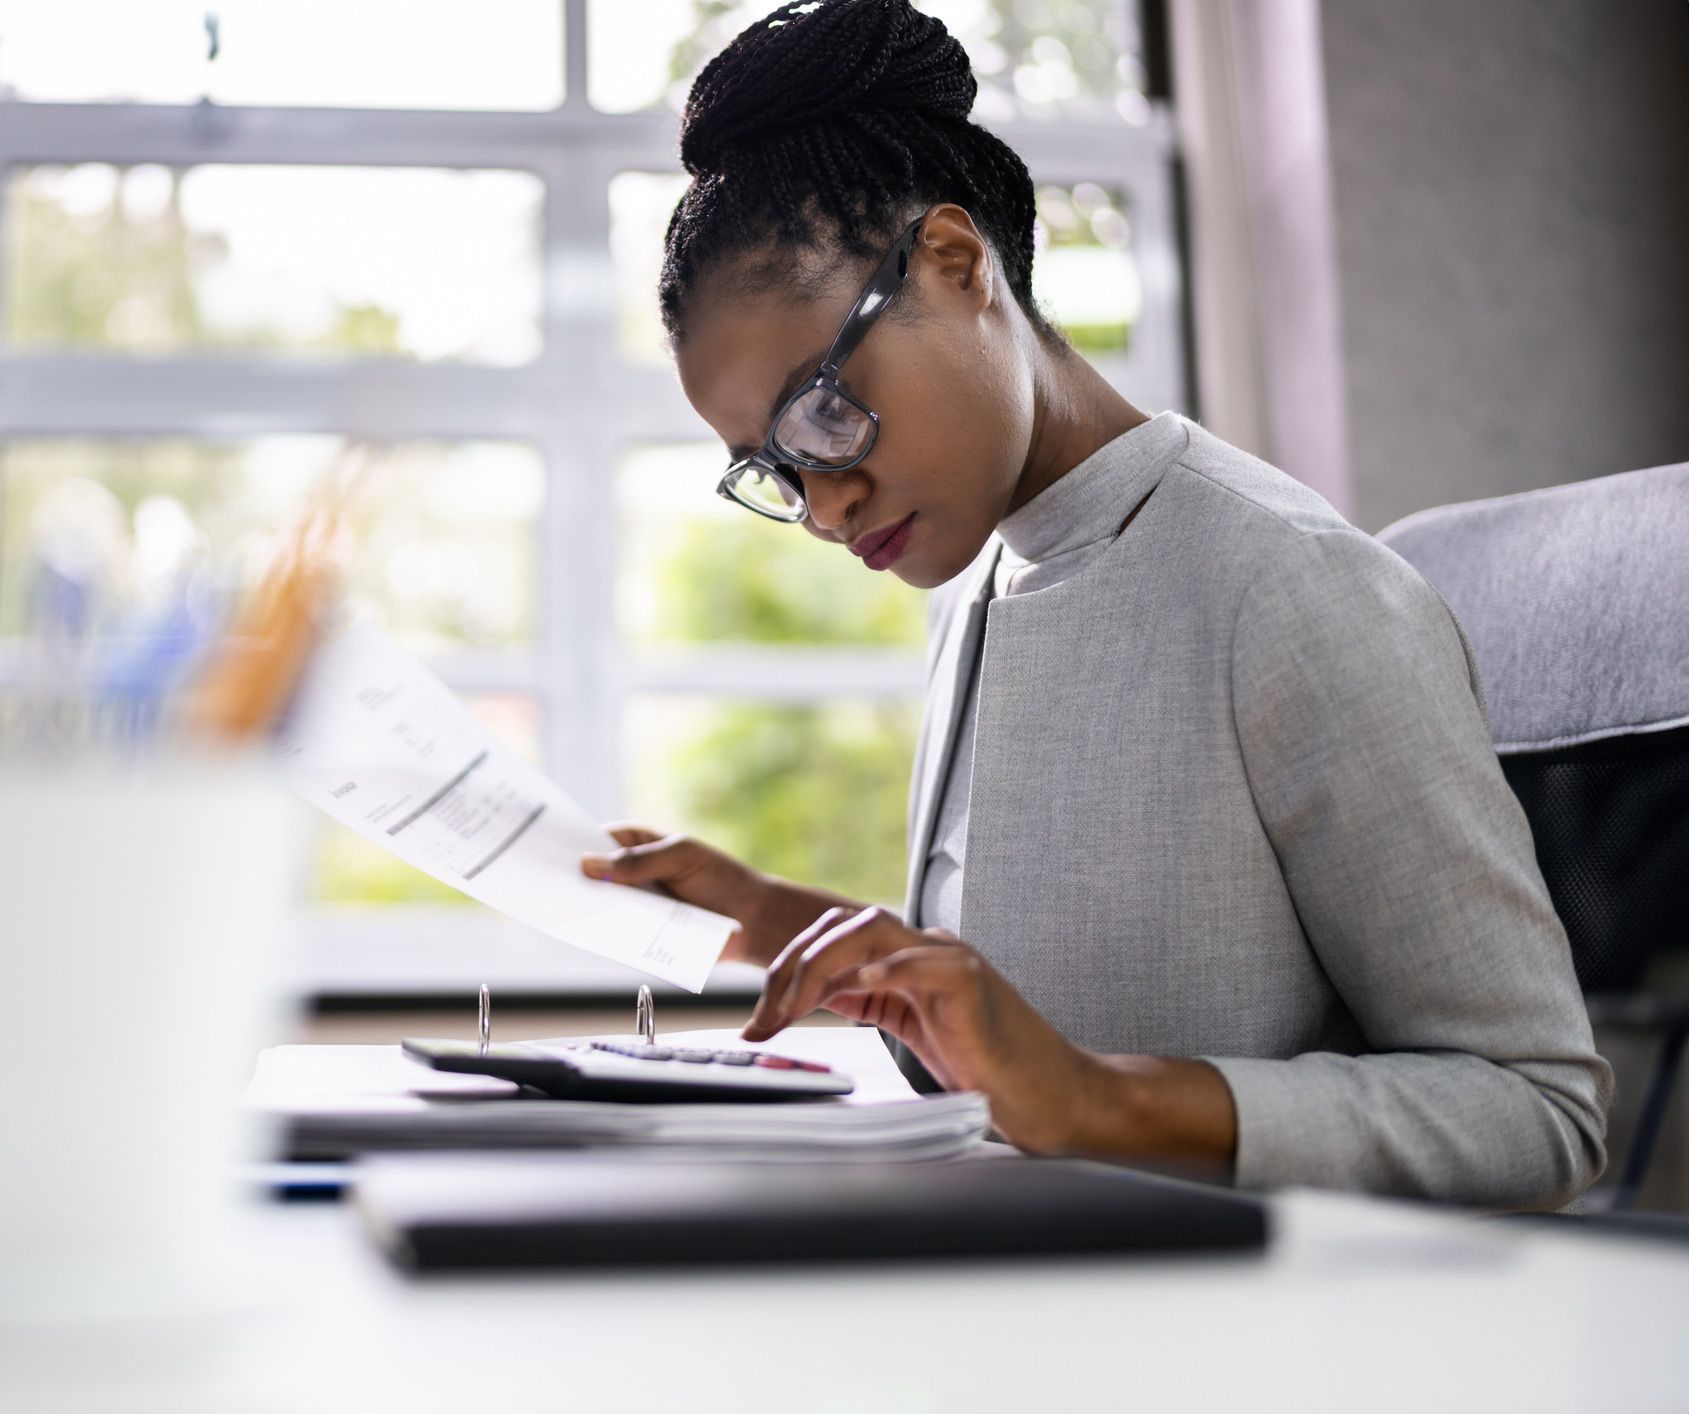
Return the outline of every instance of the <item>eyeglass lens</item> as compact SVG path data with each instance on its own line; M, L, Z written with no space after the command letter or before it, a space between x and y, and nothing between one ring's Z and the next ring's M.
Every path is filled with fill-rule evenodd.
M872 430L870 419L860 408L831 389L816 386L803 394L786 409L773 433L774 444L787 455L809 462L842 465L859 456L867 444Z
M752 461L741 465L728 479L728 488L735 497L747 506L778 518L790 520L801 519L805 509L801 496L783 479Z

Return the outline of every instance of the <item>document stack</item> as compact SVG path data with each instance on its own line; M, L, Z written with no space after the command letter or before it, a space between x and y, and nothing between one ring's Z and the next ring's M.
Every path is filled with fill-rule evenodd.
M600 1147L641 1150L641 1156L828 1161L849 1155L890 1160L951 1158L974 1150L989 1128L986 1102L978 1093L916 1096L873 1027L793 1027L762 1047L770 1052L825 1064L855 1080L849 1096L788 1103L614 1103L549 1099L504 1080L429 1071L403 1055L397 1046L281 1046L263 1052L247 1095L247 1106L277 1130L277 1147L290 1159L328 1159L379 1151L462 1149L491 1150ZM694 1031L664 1037L672 1045L752 1048L730 1031ZM560 1040L532 1044L561 1047L579 1042Z

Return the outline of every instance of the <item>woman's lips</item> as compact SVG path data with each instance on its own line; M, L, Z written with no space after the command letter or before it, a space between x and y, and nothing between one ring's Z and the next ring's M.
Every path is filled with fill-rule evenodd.
M862 555L864 563L875 571L887 569L901 555L909 540L915 513L911 513L895 527L890 535L880 542L878 548Z

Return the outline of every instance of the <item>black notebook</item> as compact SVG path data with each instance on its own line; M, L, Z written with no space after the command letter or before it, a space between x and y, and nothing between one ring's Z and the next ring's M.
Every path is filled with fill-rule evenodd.
M750 1264L914 1258L1002 1257L1251 1250L1266 1244L1266 1214L1259 1200L1227 1190L1088 1162L1011 1157L914 1163L847 1161L828 1164L646 1161L598 1155L419 1156L368 1161L358 1169L355 1203L394 1260L420 1271L509 1267L682 1266L704 1263Z

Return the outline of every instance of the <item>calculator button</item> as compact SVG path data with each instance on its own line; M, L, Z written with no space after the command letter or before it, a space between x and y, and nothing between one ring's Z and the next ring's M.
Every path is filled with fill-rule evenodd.
M672 1054L676 1061L695 1063L709 1063L716 1059L715 1053L708 1050L696 1049L675 1049Z
M753 1064L766 1068L792 1070L800 1068L798 1063L785 1057L767 1054L757 1054L754 1059Z
M717 1063L738 1066L744 1066L751 1065L755 1059L756 1053L746 1052L732 1052L724 1051L716 1054L715 1059Z
M830 1073L830 1067L820 1063L801 1060L796 1060L792 1063L798 1069L811 1072Z
M655 1045L631 1044L598 1041L592 1043L593 1048L609 1053L635 1059L650 1060L670 1060L674 1054L672 1049Z

